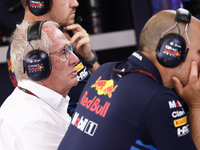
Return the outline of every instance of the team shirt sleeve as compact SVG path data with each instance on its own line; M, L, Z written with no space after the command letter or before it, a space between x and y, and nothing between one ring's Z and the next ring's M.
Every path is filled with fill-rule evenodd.
M167 150L179 150L177 149L186 150L195 150L196 148L193 141L192 140L191 135L189 129L188 116L186 116L185 112L177 96L175 96L169 89L168 93L164 92L161 92L157 95L155 95L146 108L142 119L141 126L141 127L145 129L140 131L146 131L155 143L155 144L158 149Z

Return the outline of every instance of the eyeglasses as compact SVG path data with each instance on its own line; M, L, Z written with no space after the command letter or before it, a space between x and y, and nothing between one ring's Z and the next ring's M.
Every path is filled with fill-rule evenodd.
M69 58L69 53L70 51L73 52L73 48L72 43L70 46L66 45L64 47L62 50L57 51L50 53L49 54L49 55L61 52L63 51L63 54L62 52L61 56L62 58L64 54L65 58L69 59L67 58Z

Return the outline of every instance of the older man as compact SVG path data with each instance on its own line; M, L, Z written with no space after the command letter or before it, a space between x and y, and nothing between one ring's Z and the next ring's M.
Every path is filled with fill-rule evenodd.
M71 118L67 113L67 109L69 100L68 94L71 88L77 85L78 81L76 77L77 73L75 66L80 60L71 52L70 43L62 32L58 29L59 25L54 22L46 22L38 21L32 23L24 22L18 27L14 33L12 42L11 51L12 62L18 85L10 96L5 101L1 107L0 112L0 149L9 150L55 150L63 137L68 128Z
M72 43L75 54L79 57L80 61L77 65L77 77L79 81L77 86L72 88L73 89L69 92L70 100L70 104L72 103L71 107L75 107L75 103L77 103L82 90L91 74L92 73L100 66L98 62L97 63L97 58L94 52L91 47L90 40L89 36L85 29L84 29L77 23L74 24L75 15L76 9L79 5L79 3L75 0L39 0L35 1L31 0L21 0L23 6L25 11L23 21L27 21L32 22L40 20L43 21L47 20L50 21L54 21L58 23L61 27L73 32L73 36L71 37L66 33L68 32L64 32L69 41ZM10 63L12 59L12 57L10 57L10 48L7 53L8 66L9 74L11 80L14 86L17 86L17 82L15 79L15 72L13 72L12 67L12 63ZM71 114L74 112L69 110L69 114Z

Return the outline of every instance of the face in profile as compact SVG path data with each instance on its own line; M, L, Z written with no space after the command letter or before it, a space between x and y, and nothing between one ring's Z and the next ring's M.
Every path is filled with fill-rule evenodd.
M69 43L65 36L60 30L56 28L54 33L52 42L53 42L53 46L50 51L50 53L54 53L50 55L51 58L52 68L50 76L47 78L45 82L48 83L49 87L50 88L64 96L67 90L69 92L70 89L78 84L78 81L76 77L77 73L75 66L79 61L75 54L69 51L69 52L66 58L66 53L63 52L65 51L62 51ZM61 51L59 52L57 54L57 51Z
M50 11L48 12L50 17L50 20L54 21L60 24L60 26L63 26L64 27L72 23L73 23L75 17L75 13L76 9L74 8L78 7L79 3L78 4L77 0L53 0L52 7Z
M181 63L177 68L175 77L176 75L180 80L184 87L188 83L189 79L189 76L191 68L192 61L196 61L198 66L198 72L200 72L200 41L199 43L200 35L200 21L193 17L192 17L189 25L188 32L189 35L190 45L187 43L187 46L189 49L187 56L185 60L185 62Z

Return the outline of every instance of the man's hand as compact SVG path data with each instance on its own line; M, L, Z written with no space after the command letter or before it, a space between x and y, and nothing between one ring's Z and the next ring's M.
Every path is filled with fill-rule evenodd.
M189 81L188 83L184 88L180 81L177 77L172 77L176 89L178 94L186 101L189 107L189 115L190 119L189 125L190 123L190 129L191 135L195 144L198 150L199 149L200 149L200 110L200 80L198 74L198 67L196 62L194 61L193 60L191 67L190 75L189 76Z
M79 24L72 24L74 25L70 25L66 27L67 30L71 30L73 32L73 36L71 37L70 42L72 43L74 50L78 56L79 56L82 61L89 61L93 59L94 55L92 52L91 47L89 35L86 31L86 30L82 28Z
M177 77L172 77L177 92L180 97L184 99L190 108L200 108L200 78L198 76L198 69L197 64L194 60L191 65L191 69L188 83L184 88L180 81Z
M68 39L69 39L73 46L75 52L79 57L81 60L86 62L91 61L94 57L94 55L91 48L90 40L89 35L86 31L86 30L82 28L83 27L78 24L73 24L66 27L64 28L73 32L73 36L70 38L68 34L66 32L65 34ZM100 65L98 62L97 62L96 61L92 68L88 68L92 74Z

